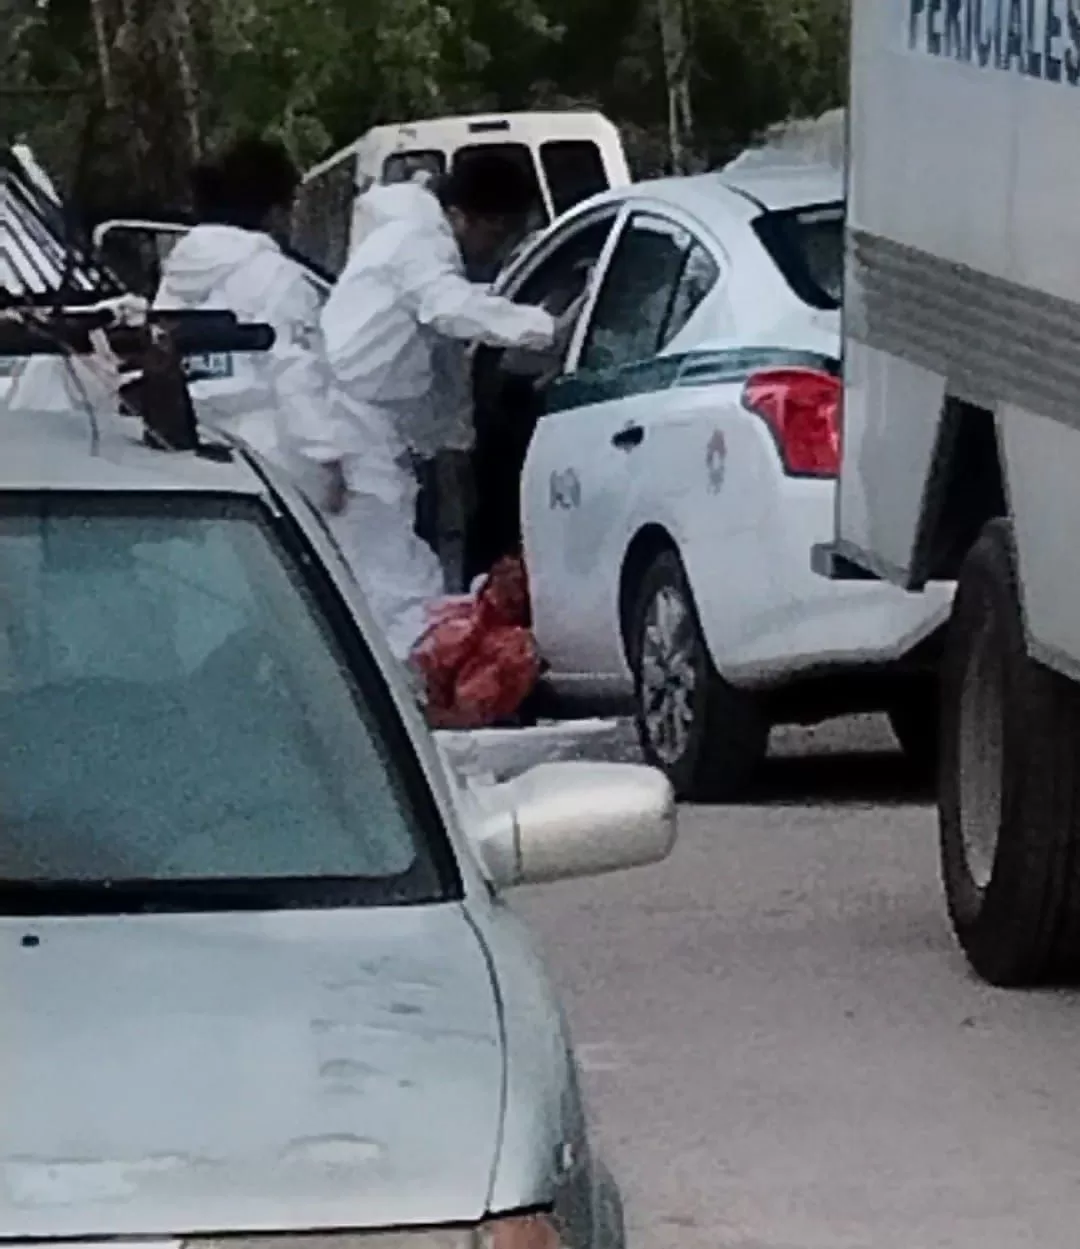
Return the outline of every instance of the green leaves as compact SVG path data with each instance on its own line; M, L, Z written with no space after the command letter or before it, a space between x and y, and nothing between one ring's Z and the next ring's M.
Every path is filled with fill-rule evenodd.
M601 108L621 124L642 172L656 172L667 148L668 99L655 0L266 0L94 0L117 21L133 12L134 63L154 64L155 88L165 100L169 73L183 79L176 119L156 117L153 102L130 100L119 111L154 128L140 144L116 126L110 143L132 142L134 151L189 150L192 136L212 147L239 129L280 133L305 165L357 137L374 124L458 112L586 103ZM773 121L819 111L842 100L846 75L847 0L687 0L688 71L697 156L718 161ZM84 80L100 99L100 47L96 48L87 0L0 0L0 134L20 128L54 143L70 117L70 100L38 95L10 96L11 85L38 88ZM154 179L142 159L118 163L157 194L177 185L175 168L166 179ZM138 74L127 76L125 91L141 93ZM162 136L170 125L177 131L175 146Z

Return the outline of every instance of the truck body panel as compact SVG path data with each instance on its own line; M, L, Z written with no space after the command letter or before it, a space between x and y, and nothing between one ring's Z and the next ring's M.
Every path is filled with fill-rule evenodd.
M836 517L837 552L878 574L916 588L937 573L927 551L944 493L965 489L965 463L951 464L957 403L993 427L1015 535L1026 625L1032 650L1062 668L1080 667L1080 618L1069 592L1080 576L1080 420L1077 403L1080 369L1080 170L1072 154L1080 128L1080 0L856 0L853 5L848 207L849 227L845 311L845 450Z

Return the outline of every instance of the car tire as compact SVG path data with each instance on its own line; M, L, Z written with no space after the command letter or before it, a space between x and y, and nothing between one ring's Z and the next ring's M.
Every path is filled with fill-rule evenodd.
M891 728L903 753L920 777L932 778L937 772L940 749L940 703L937 683L928 681L924 684L920 682L914 689L893 701L886 710Z
M939 817L943 882L953 929L973 968L984 980L1005 988L1074 979L1080 966L1080 771L1075 764L1080 748L1080 691L1072 682L1029 658L1026 648L1011 527L1005 520L988 525L962 565L948 633L942 675L941 769L939 780Z
M671 550L659 552L640 580L630 622L628 647L634 678L636 725L645 760L666 773L680 799L716 801L738 797L767 751L769 725L755 697L728 684L716 671L704 637L690 585L678 555Z

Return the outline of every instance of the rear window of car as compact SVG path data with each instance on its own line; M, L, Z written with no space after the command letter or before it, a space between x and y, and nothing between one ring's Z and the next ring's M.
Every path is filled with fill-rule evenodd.
M0 913L73 913L156 910L277 909L308 906L389 905L440 900L458 888L447 844L400 718L355 626L348 635L311 568L310 552L296 546L256 501L29 495L0 501Z
M841 306L843 294L844 246L844 209L842 204L830 204L786 211L765 213L753 222L756 232L790 287L804 303L819 310L835 310Z

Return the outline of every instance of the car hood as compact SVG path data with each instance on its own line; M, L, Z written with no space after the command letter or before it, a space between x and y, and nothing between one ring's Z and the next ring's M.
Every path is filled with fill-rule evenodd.
M385 1226L475 1220L486 1210L500 1123L503 1055L494 990L483 947L461 905L370 910L0 921L0 983L4 984L3 1114L0 1118L0 1236L7 1239L183 1234L202 1231Z

